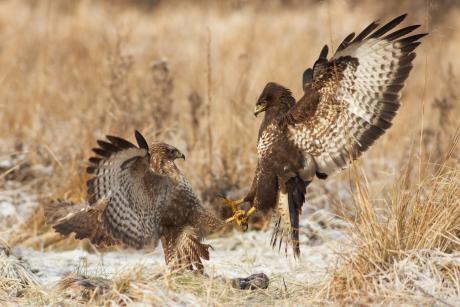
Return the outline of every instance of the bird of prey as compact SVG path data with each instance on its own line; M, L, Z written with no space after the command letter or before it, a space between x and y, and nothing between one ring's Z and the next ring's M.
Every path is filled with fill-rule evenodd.
M154 142L149 147L144 137L136 130L135 135L138 147L124 139L114 136L106 136L108 141L97 140L99 147L93 149L96 156L89 159L90 165L86 171L93 176L87 181L88 206L83 205L79 206L64 202L52 202L44 206L47 223L53 224L54 230L66 236L74 232L77 239L88 238L92 243L102 246L122 244L136 248L141 248L147 245L156 246L161 239L167 265L173 270L181 268L203 271L202 259L209 259L209 245L201 243L201 237L223 225L223 221L217 218L202 206L187 180L175 163L176 158L186 158L178 149L166 143Z
M257 148L258 156L257 167L250 191L242 200L225 200L233 211L233 216L226 221L247 227L247 219L256 210L268 211L275 209L275 228L271 242L274 247L279 238L279 247L284 238L287 253L287 245L291 242L295 258L300 254L299 243L299 215L305 199L306 188L315 177L322 179L347 166L365 151L390 127L400 105L400 92L412 68L412 62L416 55L414 51L426 33L408 35L420 26L414 25L395 29L407 15L402 15L380 27L378 21L373 22L356 36L353 32L345 38L331 58L327 59L328 49L327 44L322 50L312 69L304 70L303 81L304 96L296 102L290 90L276 83L271 82L266 85L256 103L255 115L265 112L259 131ZM237 207L244 202L250 202L252 206L247 212Z

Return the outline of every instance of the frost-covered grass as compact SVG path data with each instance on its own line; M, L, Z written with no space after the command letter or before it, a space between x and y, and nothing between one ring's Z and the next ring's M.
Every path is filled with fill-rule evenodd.
M206 241L213 246L210 261L205 262L205 276L192 273L179 274L166 270L161 249L139 251L123 250L100 251L94 248L89 252L83 249L38 251L27 247L17 247L11 252L29 263L38 283L22 285L20 295L10 291L4 297L22 303L35 303L38 295L40 303L102 303L129 304L139 302L158 305L239 305L243 304L264 305L358 304L374 304L455 305L460 298L460 258L458 234L460 230L460 169L446 164L434 176L415 186L401 187L402 181L395 185L383 205L370 199L364 181L356 184L354 206L354 217L344 217L348 222L336 222L337 217L325 214L321 217L302 215L301 257L299 261L269 246L270 231L249 231L244 233L234 230L228 233L213 236ZM232 288L230 279L262 272L270 277L270 285L266 290L243 291Z
M188 2L184 1L136 1L0 1L0 84L0 236L12 245L12 255L0 259L4 263L0 277L0 303L43 305L89 303L142 303L160 305L273 305L371 304L456 305L459 298L459 175L458 120L460 116L458 83L460 28L460 12L456 1L263 1ZM253 226L264 230L242 233L234 229L213 235L208 241L214 248L206 265L206 276L170 274L165 267L161 249L137 251L118 249L100 250L85 241L62 238L45 225L40 204L57 197L79 202L86 198L85 164L95 140L108 133L130 138L134 129L141 130L149 140L161 140L173 144L186 154L188 160L179 164L204 203L226 216L216 195L240 196L248 188L256 163L256 138L260 119L254 119L252 112L255 101L266 82L276 81L292 89L297 98L301 95L300 81L303 70L312 65L325 42L334 50L346 34L361 29L375 19L387 20L403 12L409 12L409 22L422 24L422 30L431 32L418 49L413 70L403 91L401 108L392 128L366 153L354 169L310 185L302 219L301 247L302 257L298 263L269 246L270 226L263 218ZM267 290L241 291L232 288L228 279L265 272L271 280Z
M302 256L299 261L271 249L269 245L270 233L250 231L245 233L231 233L222 238L215 238L207 241L214 249L211 254L211 260L207 262L204 276L192 273L176 274L169 272L164 263L161 247L152 252L127 250L104 252L97 254L82 250L41 252L27 248L17 248L13 251L29 262L31 267L35 270L41 286L41 300L46 303L79 300L111 301L116 302L137 302L152 303L161 305L178 303L195 305L218 304L241 304L245 303L268 304L304 302L307 292L310 301L314 299L314 292L322 283L327 274L328 265L336 261L337 256L334 252L334 248L337 244L336 240L330 239L314 247L302 244ZM230 279L237 277L243 277L260 272L266 273L270 279L269 288L265 290L247 291L237 290L232 287ZM80 285L71 285L68 281L65 290L62 284L69 275L87 278L97 284L100 279L104 279L104 291L96 293L94 297L86 293L87 288ZM33 298L25 294L21 301L28 302ZM329 230L324 230L325 237L337 232ZM36 293L36 287L31 287L31 293Z

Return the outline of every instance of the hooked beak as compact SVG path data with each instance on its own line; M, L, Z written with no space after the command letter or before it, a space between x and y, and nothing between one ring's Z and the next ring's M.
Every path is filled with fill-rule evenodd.
M176 159L183 159L185 162L185 155L180 152L178 152L176 156Z
M263 104L256 104L256 109L255 107L254 115L257 117L258 114L264 112L267 108L267 104L265 103L261 103Z

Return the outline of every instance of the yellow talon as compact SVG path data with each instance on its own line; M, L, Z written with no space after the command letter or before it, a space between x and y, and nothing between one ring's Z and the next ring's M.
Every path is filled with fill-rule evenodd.
M227 219L225 223L231 223L235 220L236 224L242 227L246 230L248 227L248 223L247 223L249 216L251 216L256 210L255 206L250 208L250 209L246 211L237 208L243 203L244 203L244 199L232 200L231 200L224 198L224 200L225 204L229 206L232 210L233 214L233 216Z
M230 200L226 198L223 197L223 199L226 205L230 207L234 213L238 211L239 210L238 208L243 202L244 204L244 199Z
M227 219L226 222L227 223L232 223L230 222L236 221L237 224L240 225L241 218L244 216L245 212L244 210L237 210L233 212L233 216Z

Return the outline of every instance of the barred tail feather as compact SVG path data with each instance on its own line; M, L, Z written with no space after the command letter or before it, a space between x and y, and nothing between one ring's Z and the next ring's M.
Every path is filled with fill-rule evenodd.
M174 271L183 269L192 270L196 270L202 273L204 268L203 265L202 260L209 260L209 251L210 245L202 243L195 229L191 227L185 227L162 237L161 240L165 256L165 261L169 268Z

